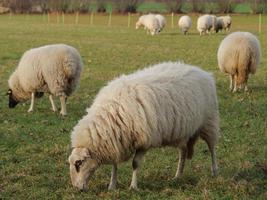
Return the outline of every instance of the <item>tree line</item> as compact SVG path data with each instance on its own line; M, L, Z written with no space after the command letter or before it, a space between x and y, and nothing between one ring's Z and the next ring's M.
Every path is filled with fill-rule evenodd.
M79 12L83 13L92 12L116 12L121 13L136 12L139 6L146 1L152 1L150 0L0 0L0 6L9 8L9 11L15 13L28 13L37 12L41 13L54 12L62 12L66 13ZM234 12L235 6L239 3L249 3L252 13L261 13L266 12L267 8L267 0L153 0L156 2L160 2L164 4L168 12L182 13L186 4L190 8L190 12L203 13L230 13Z

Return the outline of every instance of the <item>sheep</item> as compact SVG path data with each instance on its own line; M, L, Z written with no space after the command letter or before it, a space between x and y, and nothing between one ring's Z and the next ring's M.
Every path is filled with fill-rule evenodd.
M260 44L257 38L252 34L248 32L235 32L230 34L225 38L223 40L220 44L217 54L218 64L220 70L225 73L229 74L230 80L230 88L229 86L230 91L236 92L238 89L242 89L243 87L246 92L248 90L247 83L250 72L253 75L256 71L257 65L259 64L261 56L261 49Z
M159 21L155 16L154 14L147 14L149 15L144 15L140 17L139 18L137 22L136 23L136 28L137 30L140 26L144 26L144 27L147 31L148 34L150 32L151 35L154 35L158 33L160 29L160 26Z
M52 45L48 45L28 50L23 55L15 71L13 72L8 81L9 88L8 92L9 98L9 108L14 108L19 102L23 102L31 98L31 103L28 112L32 112L33 110L35 97L39 98L43 96L44 92L49 93L49 99L52 105L52 109L55 113L57 109L53 100L53 96L59 96L61 104L61 109L60 114L64 116L67 115L66 106L66 100L68 96L70 96L75 89L79 82L81 72L83 65L79 52L73 47L63 44L56 44Z
M161 32L166 25L167 21L166 23L166 18L163 16L159 14L156 14L155 16L159 23L159 27L160 27L158 31L159 32Z
M186 35L191 26L192 22L190 17L186 15L182 16L181 16L178 22L178 25L181 30L182 31L184 35Z
M232 23L231 18L230 16L220 16L222 17L217 17L216 23L216 27L215 29L216 33L221 30L224 29L225 31L229 31Z
M101 89L87 113L78 123L74 128L71 134L71 144L72 152L68 159L70 164L70 175L73 186L76 187L82 191L86 190L89 178L93 175L94 171L102 164L112 164L113 166L110 183L108 189L115 189L117 181L117 164L127 160L134 154L132 163L133 173L130 188L137 189L137 175L142 158L146 152L151 148L167 146L173 146L180 149L180 155L178 168L174 178L179 178L182 174L186 158L190 159L193 155L193 148L196 141L200 136L207 143L211 153L212 163L212 174L217 175L217 165L215 151L215 145L217 144L219 133L219 117L215 84L212 75L196 67L177 62L168 62L153 66L129 75L124 75L112 81L105 87Z
M210 33L210 31L212 27L213 21L212 23L212 18L211 16L206 14L207 15L200 16L197 21L197 30L199 31L200 35L207 33Z

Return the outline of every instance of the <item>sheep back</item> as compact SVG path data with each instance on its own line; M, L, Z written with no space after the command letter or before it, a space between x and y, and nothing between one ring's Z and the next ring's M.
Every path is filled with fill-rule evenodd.
M248 32L235 32L230 34L226 37L224 39L221 43L218 50L217 56L219 68L223 72L233 75L238 71L246 71L249 73L255 73L257 65L259 64L261 55L260 44L257 38L252 34Z
M186 64L170 62L156 65L129 75L124 75L112 81L100 91L91 107L87 110L88 114L81 119L74 129L71 137L72 147L84 147L89 149L91 155L100 162L105 163L121 162L129 158L136 149L146 149L168 145L178 146L183 145L195 134L197 130L203 127L217 138L219 121L216 90L213 78L209 73L205 72L198 68Z

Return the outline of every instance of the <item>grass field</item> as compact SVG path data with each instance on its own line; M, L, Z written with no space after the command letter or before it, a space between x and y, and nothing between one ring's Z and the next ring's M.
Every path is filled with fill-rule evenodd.
M138 16L132 16L131 25L127 29L127 16L112 16L112 24L108 27L108 17L104 15L95 15L93 25L89 25L91 20L88 15L79 16L79 23L75 25L75 16L65 16L65 24L62 24L61 17L58 24L55 16L50 16L50 23L47 22L47 16L15 16L1 15L0 20L0 168L0 199L143 199L267 199L267 58L267 15L262 16L262 34L258 35L258 16L248 15L233 15L233 22L232 31L249 31L257 35L261 42L263 55L262 61L257 72L249 81L250 92L233 94L228 92L229 78L218 71L216 54L219 43L227 35L223 33L200 37L196 31L196 16L193 16L193 27L188 36L183 36L176 27L178 16L175 16L175 29L170 28L171 18L168 14L168 24L162 34L151 37L142 30L134 30L134 23ZM72 188L69 176L69 166L67 160L69 155L70 133L73 127L85 113L85 109L90 106L99 89L109 81L123 73L129 73L147 66L164 61L175 61L179 59L190 64L196 65L206 70L213 72L216 80L221 121L221 136L217 149L219 169L219 176L213 179L210 174L210 156L206 146L202 141L198 142L195 155L192 161L187 161L183 177L177 181L171 180L175 173L178 155L177 150L172 148L156 149L149 151L145 157L139 176L139 183L140 191L128 191L131 177L131 162L122 163L119 167L119 181L118 190L111 192L107 191L111 166L102 166L95 174L89 184L89 192L81 193ZM47 95L36 102L35 113L27 113L29 102L19 105L13 110L7 109L8 98L4 95L8 88L7 83L8 78L18 63L22 53L30 48L52 43L64 43L75 46L81 53L84 64L84 68L79 89L69 99L67 107L69 114L65 119L51 112Z

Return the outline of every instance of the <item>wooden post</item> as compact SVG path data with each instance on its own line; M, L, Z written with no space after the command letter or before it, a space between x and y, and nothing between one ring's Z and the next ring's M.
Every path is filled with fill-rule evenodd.
M132 13L128 12L128 27L127 25L128 29L130 27L131 19L131 14Z
M259 30L259 34L261 34L262 26L262 14L260 12L259 17L259 28L258 26Z
M110 27L111 26L112 12L109 13L108 26Z
M79 12L77 10L76 15L75 24L77 25L79 22Z
M92 10L90 17L90 26L94 25L93 24L93 18L94 14Z
M56 14L57 18L57 24L59 24L59 14L57 10Z
M172 21L171 19L172 22L171 27L174 28L174 13L172 11Z
M50 13L48 11L47 16L47 20L49 24L50 22Z
M65 24L65 16L63 11L62 14L62 23Z

